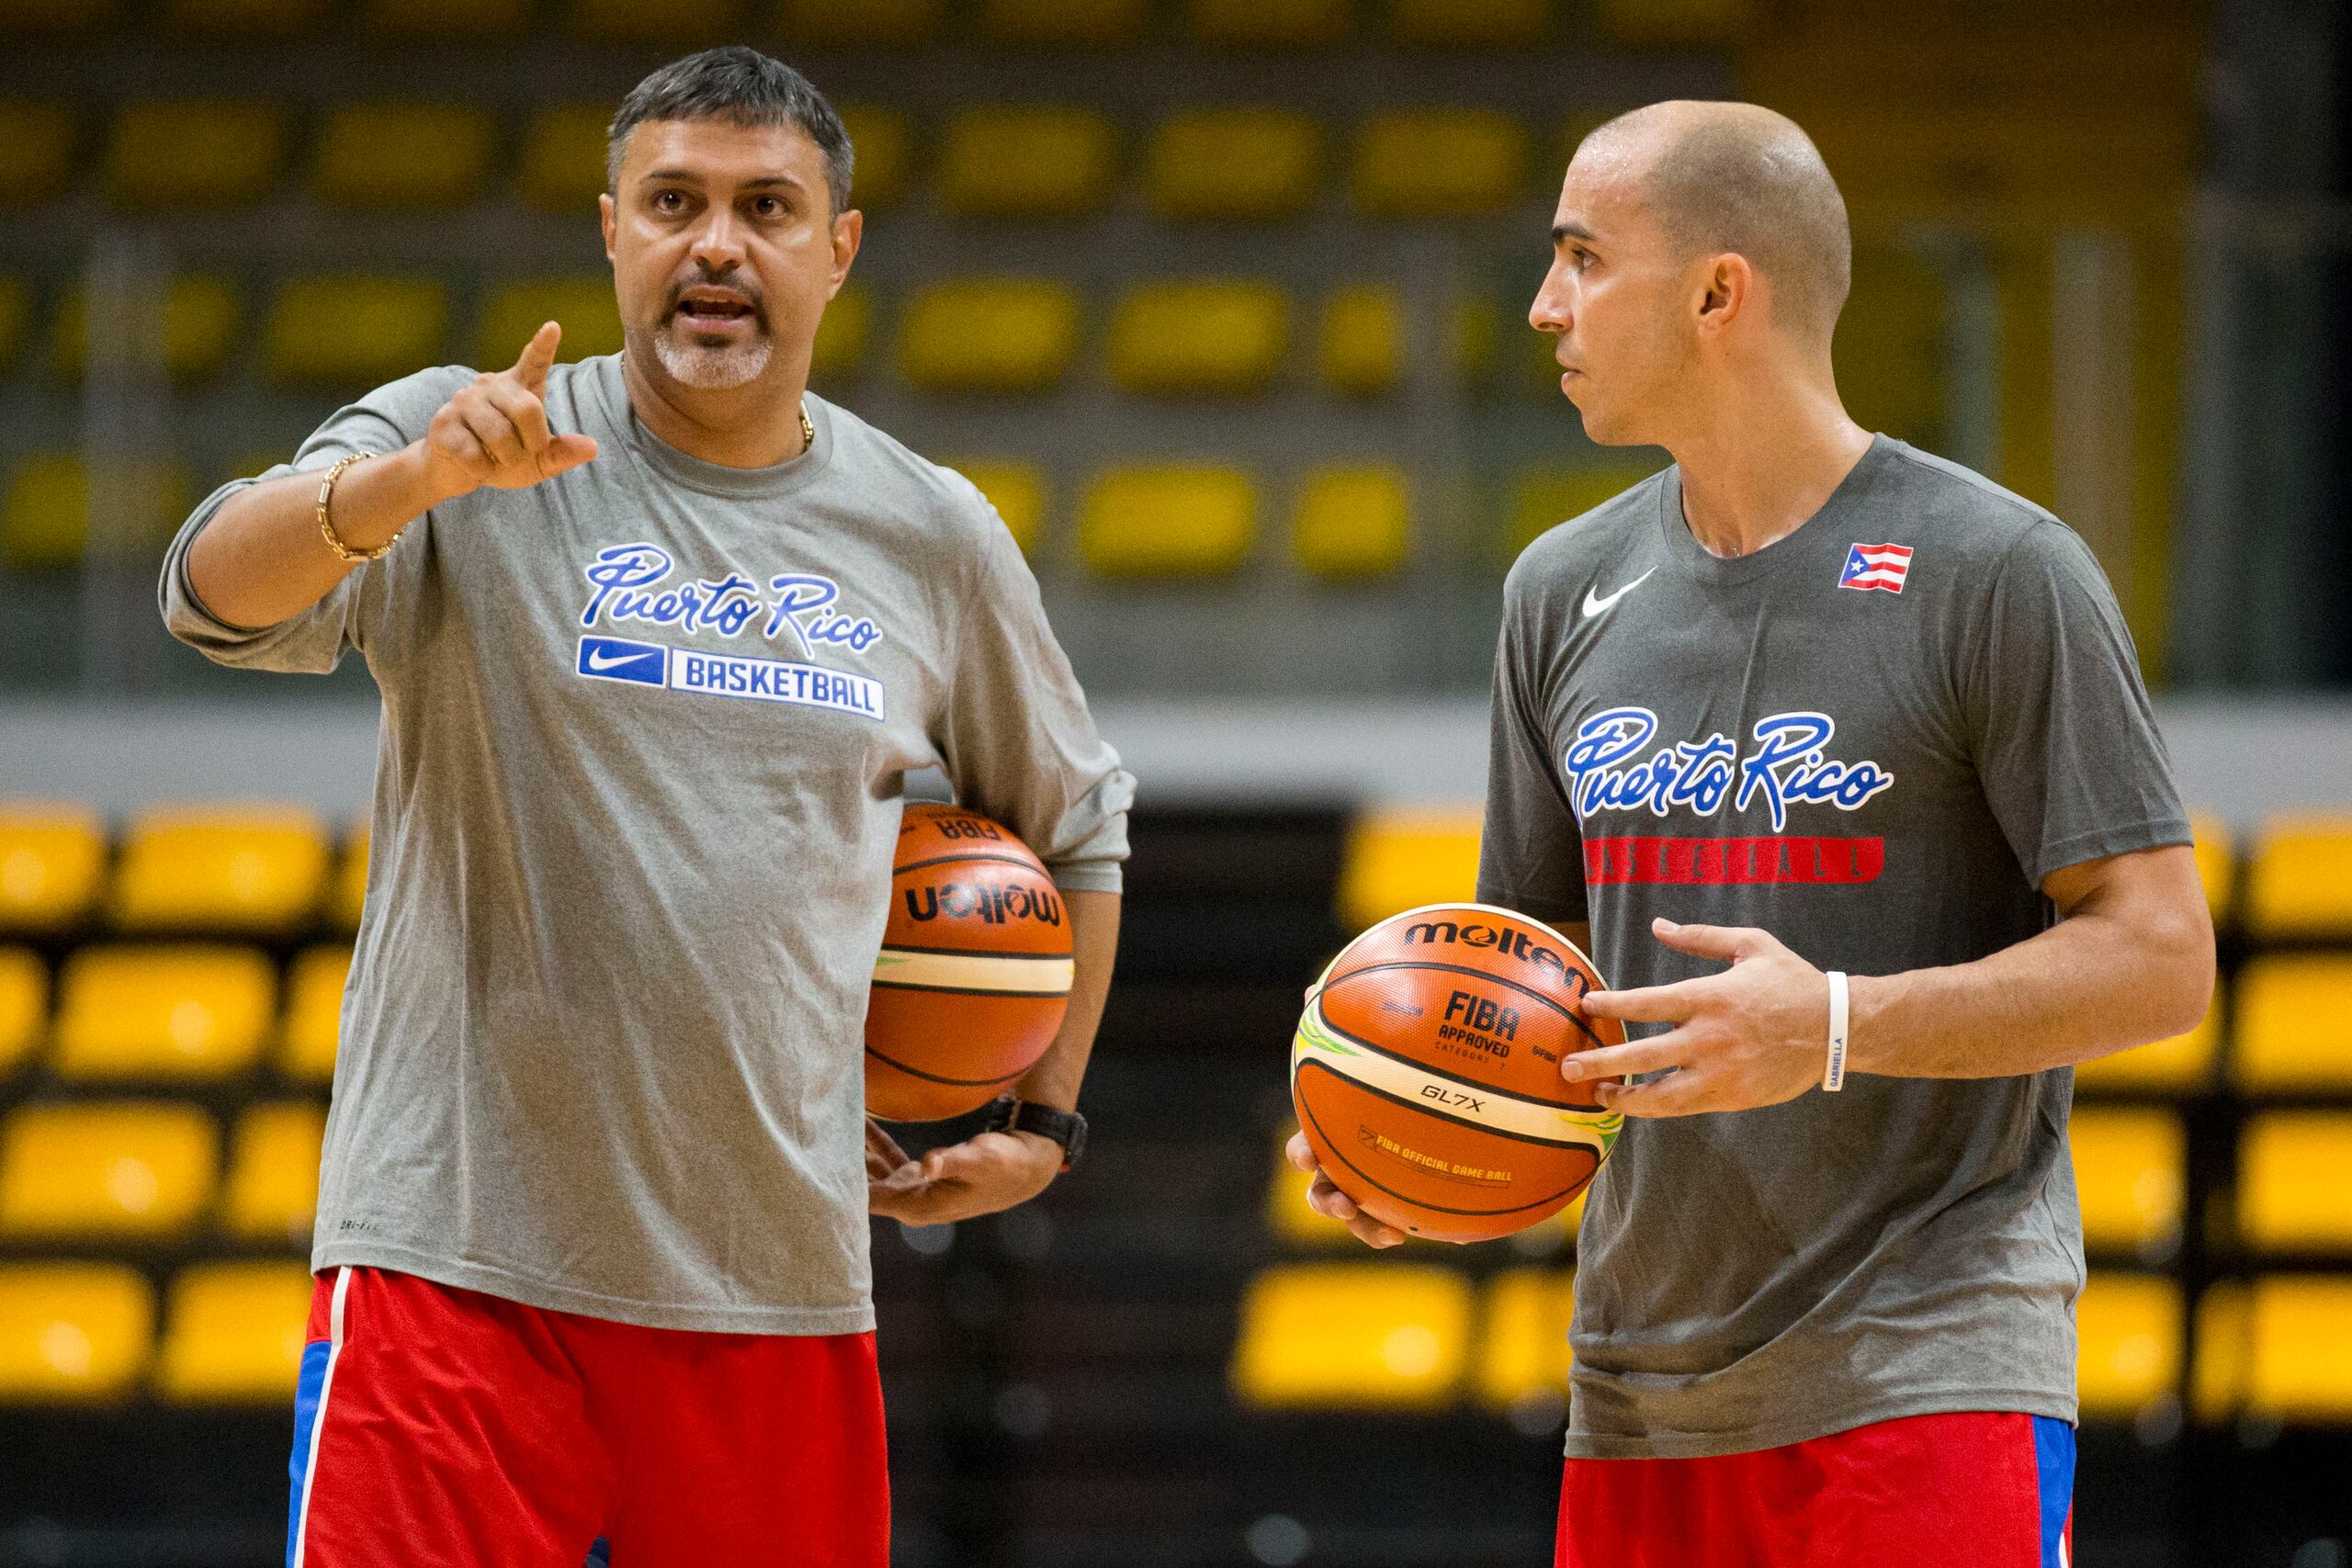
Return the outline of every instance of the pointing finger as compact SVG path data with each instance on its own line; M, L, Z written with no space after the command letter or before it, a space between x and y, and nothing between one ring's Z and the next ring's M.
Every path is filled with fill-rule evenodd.
M493 378L483 384L483 394L514 429L526 453L537 457L552 439L543 401L537 395L503 378Z
M1760 929L1681 924L1660 918L1653 921L1653 933L1662 944L1683 953L1729 962L1749 957L1773 940Z
M529 390L536 393L543 390L548 370L554 362L561 333L560 322L549 321L543 324L526 345L513 368L513 374Z

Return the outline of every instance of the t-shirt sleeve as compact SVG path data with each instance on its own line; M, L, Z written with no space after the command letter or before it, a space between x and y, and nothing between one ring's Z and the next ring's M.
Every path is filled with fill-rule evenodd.
M2136 651L2111 590L2092 552L2074 532L2052 521L2036 524L2009 548L1996 571L1967 671L1965 703L1976 769L1988 804L2025 874L2037 886L2056 869L2109 855L2192 841L2188 824L2138 665Z
M336 668L346 647L369 650L369 637L399 607L400 588L410 562L423 554L421 534L430 526L430 513L412 523L399 547L379 560L357 566L314 605L270 626L240 627L215 615L196 593L187 575L187 557L194 541L231 495L247 488L293 472L322 469L346 455L394 453L422 436L438 409L473 373L458 367L431 369L387 385L337 412L305 440L289 463L274 466L254 478L232 480L209 495L192 513L166 550L158 588L163 620L173 636L223 665L290 672L326 673Z
M1477 883L1478 899L1558 924L1589 919L1581 831L1550 752L1544 680L1530 653L1541 642L1532 634L1525 607L1507 600L1495 665L1490 708L1490 751Z
M961 612L960 641L938 746L959 802L1009 826L1036 852L1063 889L1119 893L1127 849L1126 818L1136 784L1096 728L1082 692L1045 615L1035 582L1010 534L989 508L981 549ZM975 491L972 503L986 508Z

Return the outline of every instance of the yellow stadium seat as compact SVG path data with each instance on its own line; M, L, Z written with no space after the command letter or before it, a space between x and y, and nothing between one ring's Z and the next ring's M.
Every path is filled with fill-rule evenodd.
M2339 937L2352 936L2352 815L2281 817L2265 824L2255 846L2248 869L2245 915L2248 931L2259 939Z
M857 373L864 361L871 332L873 307L870 292L861 284L846 280L821 316L812 348L811 377L830 383L847 379Z
M878 106L849 104L837 111L850 138L854 154L853 205L862 209L878 209L899 201L910 183L914 154L914 132L910 117L902 110Z
M2195 1094L2211 1083L2218 1056L2220 993L2217 988L2215 1000L2199 1024L2186 1034L2119 1052L2077 1065L2075 1069L2077 1092L2160 1092L2181 1096Z
M2222 1285L2209 1292L2199 1304L2198 1363L2193 1376L2198 1414L2211 1418L2243 1413L2285 1421L2340 1424L2352 1420L2352 1276L2271 1276L2259 1278L2249 1285Z
M181 1404L256 1404L280 1406L293 1396L300 1373L312 1282L309 1269L300 1262L203 1263L182 1270L172 1281L165 1309L165 1325L155 1369L156 1390L167 1400Z
M1758 0L1594 0L1592 17L1602 35L1613 42L1648 47L1725 47L1744 39L1761 8Z
M1113 378L1128 391L1152 395L1241 395L1263 390L1282 367L1287 333L1287 298L1276 285L1239 280L1193 280L1140 285L1120 300L1112 323L1107 354Z
M1272 1269L1252 1279L1244 1295L1232 1376L1237 1392L1247 1404L1270 1407L1437 1408L1451 1403L1459 1391L1467 1366L1472 1310L1472 1287L1452 1269L1389 1261L1298 1265Z
M111 201L131 208L229 207L257 202L269 194L284 158L287 130L285 111L269 104L223 101L152 101L129 104L118 116L105 156L105 183Z
M2171 1280L2159 1277L2093 1271L2076 1305L2078 1341L2077 1387L2084 1416L2093 1418L2127 1418L2177 1391L2181 1367L2182 1314L2178 1287Z
M2229 825L2210 812L2191 811L2193 851L2211 914L2217 923L2224 922L2232 911L2232 899L2235 892L2235 849Z
M2095 1251L2124 1248L2160 1258L2177 1245L2182 1223L2186 1156L2185 1135L2178 1119L2167 1111L2117 1108L2084 1108L2072 1114L2069 1131L2086 1245Z
M1047 483L1041 469L1033 463L1010 459L967 459L950 463L984 493L1024 554L1033 554L1044 532Z
M363 17L373 30L394 37L433 39L474 39L514 32L532 13L531 0L366 0Z
M596 197L607 190L606 132L612 107L600 104L571 104L541 108L529 121L516 162L516 187L526 204L543 210L593 214L596 209Z
M222 276L179 276L171 280L163 302L160 343L145 349L148 354L159 354L164 367L172 378L190 380L219 369L239 343L243 311L235 284ZM61 374L77 378L85 372L90 351L86 291L77 285L66 293L57 313L51 344L51 366Z
M1254 538L1256 490L1250 477L1237 470L1203 465L1161 465L1113 468L1098 476L1088 488L1077 524L1080 557L1089 570L1113 578L1205 577L1234 571L1245 561Z
M150 1358L153 1326L153 1292L143 1276L130 1268L110 1262L0 1265L0 1403L21 1404L111 1399L130 1392Z
M663 0L660 5L648 5L642 0L576 0L575 19L582 34L601 42L684 46L729 41L729 35L738 29L742 0Z
M1195 42L1228 47L1284 48L1326 47L1345 41L1351 30L1353 0L1190 0L1185 8L1185 30Z
M290 969L283 1026L284 1045L278 1066L287 1077L298 1082L326 1084L332 1080L338 1048L341 1007L354 953L348 946L323 945L309 949L297 957Z
M852 6L838 0L783 0L780 19L785 36L796 45L823 47L904 47L922 43L933 36L944 8L944 0L862 0Z
M1374 217L1407 218L1476 214L1500 210L1519 197L1524 185L1528 153L1526 131L1519 123L1500 114L1483 110L1424 110L1386 113L1368 120L1359 134L1351 179L1352 197L1359 210Z
M127 830L109 904L117 926L133 931L177 931L284 932L313 919L324 892L329 852L323 825L312 812L291 807L189 806L150 808L133 818Z
M96 478L77 452L49 452L27 456L14 473L0 522L0 558L16 569L33 571L60 570L76 564L85 556L118 560L149 557L167 540L193 504L187 471L172 458L128 463L97 470Z
M979 11L983 33L994 41L1010 44L1073 47L1110 48L1132 41L1145 24L1148 0L981 0Z
M0 367L13 362L27 336L31 316L31 288L23 277L0 277ZM6 135L5 127L0 127L0 135Z
M965 280L931 285L918 291L907 304L900 333L899 364L902 376L917 389L928 391L1042 391L1061 378L1077 347L1080 314L1077 298L1066 285L1043 279L1002 278Z
M327 915L336 929L347 932L356 931L360 924L366 894L371 832L368 822L363 820L351 831L338 857L334 878L327 894Z
M1385 285L1359 284L1336 289L1326 301L1318 333L1317 365L1319 376L1328 389L1345 397L1374 398L1393 390L1400 377L1405 356L1403 305L1396 288Z
M114 20L117 13L116 0L0 0L0 37L62 33L92 29Z
M1524 49L1542 46L1552 35L1552 0L1388 0L1389 32L1397 41L1408 44L1446 47Z
M162 15L170 24L191 30L248 37L282 36L296 33L317 23L325 13L329 0L166 0Z
M549 319L562 328L558 357L568 361L618 353L624 343L612 279L606 273L507 280L492 288L481 307L473 365L484 369L509 367L537 330Z
M4 1077L40 1045L46 1032L49 990L48 972L40 956L29 949L0 946L0 1079Z
M1436 903L1475 899L1482 818L1481 807L1466 806L1385 807L1361 811L1348 826L1337 899L1339 917L1344 930L1357 931L1401 911Z
M460 207L481 194L490 171L495 128L489 113L480 107L449 104L370 102L342 104L328 114L320 135L313 173L313 193L322 204L359 209L431 209Z
M2273 1252L2352 1252L2352 1114L2339 1111L2267 1111L2249 1120L2242 1134L2237 1200L2238 1230L2242 1239L2254 1247Z
M291 384L343 387L388 381L435 364L443 353L447 316L446 287L434 277L355 276L299 278L281 285L272 301L264 338L264 363L274 378Z
M1914 443L1933 446L1941 440L1947 419L1947 296L1942 275L1932 263L1894 243L1865 243L1854 247L1851 292L1836 327L1835 359L1838 384L1845 404L1859 423Z
M2233 1060L2234 1079L2244 1089L2261 1091L2352 1090L2352 958L2332 954L2264 955L2246 964L2235 985L2236 1014Z
M1455 378L1466 384L1481 383L1493 374L1500 356L1506 315L1492 294L1470 291L1458 295L1449 305L1445 325L1445 352ZM1525 331L1524 310L1513 310L1507 314L1513 332ZM1542 335L1527 331L1526 334L1543 344Z
M222 1228L240 1238L266 1242L301 1242L309 1238L315 1210L324 1120L324 1111L310 1101L289 1101L252 1106L241 1115L232 1135L221 1201Z
M19 1237L165 1236L187 1231L212 1196L217 1159L214 1123L201 1109L183 1102L38 1104L18 1109L0 1130L0 1234Z
M55 200L70 194L70 187L76 175L75 154L78 137L74 112L69 106L59 102L12 99L0 101L0 205L33 204Z
M1166 217L1192 220L1263 220L1295 215L1315 203L1322 152L1322 130L1312 118L1297 110L1276 108L1200 108L1177 112L1159 124L1147 149L1144 184L1152 207Z
M241 1073L256 1060L275 1013L276 977L267 957L256 949L203 945L95 945L78 949L67 958L60 977L54 1066L64 1077L94 1080L136 1078L217 1079Z
M1407 478L1401 469L1388 464L1313 469L1302 481L1293 525L1293 557L1302 570L1330 580L1356 580L1387 575L1403 564L1409 547L1410 513Z
M1611 457L1576 468L1539 467L1521 470L1512 489L1505 547L1513 558L1549 529L1591 510L1647 478L1663 465Z
M1524 1268L1507 1270L1496 1276L1487 1289L1483 1326L1474 1382L1478 1399L1492 1409L1508 1410L1532 1398L1565 1404L1571 1355L1566 1336L1574 1307L1573 1273Z
M1102 206L1111 195L1116 172L1117 133L1110 118L1092 109L1042 106L1009 106L967 109L948 123L944 134L935 173L935 197L944 210L958 215L1000 218L1068 217L1087 213Z
M78 923L91 909L99 890L107 852L104 820L84 805L34 801L0 802L0 931L53 931Z

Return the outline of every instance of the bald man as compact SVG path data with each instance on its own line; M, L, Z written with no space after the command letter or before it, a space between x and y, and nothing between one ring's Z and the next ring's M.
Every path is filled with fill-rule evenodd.
M1570 1054L1561 1068L1630 1119L1581 1221L1570 1414L1556 1553L1561 1568L1907 1565L2023 1568L2065 1562L2072 1492L2075 1299L2084 1281L2080 1223L2064 1136L2075 1063L2187 1030L2205 1012L2214 951L2183 812L2114 597L2084 543L2046 511L1953 464L1856 425L1839 400L1830 351L1851 261L1844 203L1815 149L1794 123L1751 105L1666 103L1618 118L1584 141L1566 172L1532 325L1554 337L1563 389L1596 443L1664 446L1673 466L1532 544L1507 581L1478 897L1555 922L1615 981L1588 1009L1628 1022L1629 1043ZM1319 1179L1310 1200L1375 1246L1401 1240Z

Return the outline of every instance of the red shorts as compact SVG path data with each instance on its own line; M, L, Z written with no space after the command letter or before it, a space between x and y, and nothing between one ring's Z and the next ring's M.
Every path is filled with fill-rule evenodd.
M2018 1414L1967 1413L1923 1416L1879 1423L1781 1448L1709 1458L1653 1460L1568 1459L1563 1476L1555 1568L2070 1568L2074 1432L2065 1422Z
M577 1568L599 1537L626 1568L887 1568L888 1505L883 1414L873 1336L753 1336L652 1329L537 1308L370 1267L324 1272L315 1286L297 1401L288 1568Z

